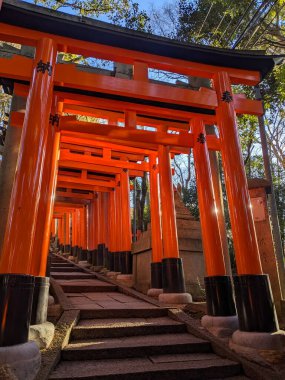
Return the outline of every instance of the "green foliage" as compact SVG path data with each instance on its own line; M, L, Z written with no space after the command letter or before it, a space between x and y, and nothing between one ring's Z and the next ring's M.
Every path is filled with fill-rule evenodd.
M48 8L56 10L67 10L73 13L81 16L97 18L103 15L111 22L114 24L141 31L149 31L149 17L145 11L141 11L138 4L132 0L76 0L72 1L64 0L33 0L37 4L42 5Z

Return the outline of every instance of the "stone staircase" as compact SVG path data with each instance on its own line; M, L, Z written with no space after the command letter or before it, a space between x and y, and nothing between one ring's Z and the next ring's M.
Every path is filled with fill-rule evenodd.
M168 315L168 309L119 292L117 286L97 279L94 275L85 272L71 263L56 258L52 265L51 274L62 287L71 304L80 311L80 317L78 323L72 329L69 342L61 351L61 360L49 377L54 380L75 379L121 379L125 380L132 379L154 380L159 379L231 379L236 380L247 379L242 374L242 370L239 363L220 357L213 353L210 342L196 337L188 333L185 324L171 319Z

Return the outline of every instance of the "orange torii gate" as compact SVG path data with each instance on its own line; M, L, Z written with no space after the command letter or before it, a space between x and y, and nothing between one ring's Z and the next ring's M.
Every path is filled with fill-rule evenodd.
M85 221L89 232L87 245L89 249L78 256L88 259L93 266L102 266L105 262L108 269L124 274L128 274L132 272L129 200L129 194L128 177L143 176L144 171L150 171L150 163L144 162L145 157L154 156L153 151L104 142L87 140L62 136L61 143L61 150L59 164L60 169L64 168L65 172L59 171L58 182L62 188L68 184L73 190L57 192L61 197L71 198L75 195L85 200L89 198L88 211L88 217ZM75 193L77 185L72 179L81 177L80 185L90 185L89 190L95 190L100 193L95 195ZM160 225L153 224L153 245L162 247ZM103 204L101 208L106 209L107 200L107 222L98 222L99 212L98 202L102 200ZM108 181L112 188L94 186L90 184L94 178ZM159 202L152 207L153 220L159 212ZM154 257L159 257L160 264L162 259L162 248L159 255L154 247L153 253ZM116 187L111 182L110 175L116 176ZM100 176L96 176L88 171L97 171ZM69 175L68 182L64 183L65 175ZM77 252L78 248L75 243L74 252ZM75 169L82 172L68 172ZM104 229L108 227L108 232L104 234ZM107 188L108 194L101 195L100 192L106 193ZM160 279L159 288L163 287ZM100 235L102 242L98 244ZM123 234L119 229L123 227ZM109 176L105 178L102 173ZM94 233L95 228L100 229Z
M223 248L209 156L209 149L221 152L226 186L238 274L234 276L235 296L240 331L272 333L278 329L268 278L262 271L237 128L236 114L262 115L263 111L261 102L233 92L232 85L240 84L254 86L274 67L275 57L182 44L169 40L136 32L128 33L117 28L113 30L103 24L98 27L97 22L79 23L76 18L27 4L4 1L0 14L0 40L36 47L35 56L31 58L15 55L8 59L0 57L0 77L15 84L15 94L28 98L25 113L11 112L10 125L22 126L22 131L17 168L11 194L0 264L0 271L6 276L33 276L44 278L43 263L46 262L56 189L68 183L86 189L91 187L97 194L90 206L89 221L98 225L107 218L107 206L103 203L108 199L112 213L116 209L121 211L121 221L116 225L110 223L111 232L121 237L119 251L130 251L129 238L131 232L124 229L123 221L129 220L129 171L145 167L150 172L153 243L153 286L164 288L159 297L161 301L188 301L192 298L185 292L182 262L179 255L172 181L171 153L183 153L193 147L206 269L205 283L208 313L204 320L205 326L217 323L221 327L238 328L231 278L226 274ZM96 74L78 69L76 65L57 63L57 52L65 52L115 61L134 66L132 80ZM149 82L148 68L172 71L183 75L207 78L212 81L212 88L184 89ZM148 151L149 162L142 163L112 159L106 149L104 158L104 144L117 144L134 149L129 152L136 155L137 149ZM65 151L69 144L98 148L98 142L103 150L103 157L92 157L98 153L80 155ZM88 177L88 170L93 166L95 173L102 173L102 167L119 169L114 181ZM64 112L107 118L108 124L78 121L75 116L66 116ZM82 169L80 177L57 174L59 149L59 165L66 161L64 169ZM75 242L87 247L87 238L78 235L87 233L85 221L75 234ZM104 243L107 226L95 238L93 229L90 249ZM76 224L86 220L86 208L77 206L74 218ZM206 125L217 125L219 137L206 135ZM145 131L137 128L138 122L153 126L152 130ZM120 180L120 190L101 192L102 188L114 188ZM72 202L57 203L63 209L72 207ZM124 128L117 122L124 121ZM6 323L0 323L2 331Z

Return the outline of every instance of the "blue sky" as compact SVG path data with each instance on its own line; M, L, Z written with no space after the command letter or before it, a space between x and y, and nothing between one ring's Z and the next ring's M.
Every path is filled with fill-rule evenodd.
M153 5L157 8L161 7L162 6L169 1L163 0L134 0L139 4L141 8L146 10L151 9L152 5Z

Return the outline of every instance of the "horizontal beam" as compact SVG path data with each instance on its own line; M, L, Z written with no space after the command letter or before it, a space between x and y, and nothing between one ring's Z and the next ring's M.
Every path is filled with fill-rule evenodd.
M202 88L198 91L187 89L183 89L176 87L139 81L106 76L98 74L81 71L74 64L57 64L55 71L55 83L65 87L73 88L104 93L113 94L147 100L164 102L174 104L179 104L194 107L213 109L217 106L217 97L215 91L206 88Z
M71 153L65 150L60 150L60 166L68 168L68 164L70 161L80 163L88 164L91 166L87 166L83 169L97 171L91 165L100 165L104 173L103 166L108 167L124 169L129 169L145 171L149 171L149 163L143 162L140 164L119 160L106 159L99 157L92 156L86 155L82 155ZM80 170L80 164L78 168ZM75 168L77 167L72 167Z
M70 204L75 204L86 205L90 203L90 200L86 199L71 198L69 197L56 196L55 200L56 202L60 202L64 203L66 202Z
M70 202L55 201L55 207L58 208L56 207L69 208L67 209L72 208L74 208L79 209L77 208L82 208L86 205L83 204Z
M112 191L112 189L107 187L101 186L96 186L83 184L79 183L70 182L66 182L63 180L61 180L57 182L57 187L59 188L63 188L77 190L87 190L97 192L108 192Z
M67 92L56 89L53 93L65 104L71 104L92 107L101 107L110 111L114 110L122 112L123 111L133 111L146 116L150 116L182 121L187 122L194 117L200 116L206 123L214 124L216 120L215 115L199 114L187 111L169 108L157 105L151 105L135 103L130 102L96 97L89 95ZM23 85L17 85L17 94L20 96L28 96L29 86Z
M234 107L237 114L244 114L260 116L264 114L264 111L262 103L260 100L257 100L247 99L245 95L243 94L234 94L233 97L234 103Z
M178 88L171 86L156 84L134 80L125 79L107 76L93 73L89 73L78 69L75 64L56 64L54 82L58 86L109 94L161 102L173 104L179 104L194 107L210 109L217 107L217 97L215 91L206 88L202 88L198 91ZM27 81L31 81L31 76L33 64L33 59L24 57L18 55L14 55L10 58L0 58L0 76L8 78ZM21 68L19 71L19 65Z
M122 170L122 168L115 167L111 167L94 164L85 163L74 161L67 160L61 161L60 159L59 163L59 167L66 168L84 170L88 170L93 171L98 173L119 174L121 174ZM145 171L141 170L131 170L130 169L129 174L132 178L133 176L137 177L143 177Z
M111 180L112 181L103 181L95 180L80 178L73 177L67 176L58 176L58 182L63 182L77 184L83 184L93 186L109 188L114 188L115 186L115 181Z
M104 152L102 152L106 149L110 149L111 153L111 158L122 158L126 160L135 162L144 160L145 154L134 154L126 152L123 152L117 151L108 146L108 144L101 144L106 146L104 146L96 148L77 145L73 144L61 143L60 146L63 149L67 149L71 151L92 153L103 156ZM117 145L116 148L119 151L121 146ZM132 148L130 147L129 152Z
M91 193L85 194L72 192L70 191L63 192L65 191L56 191L56 197L72 198L81 199L92 200L94 197L95 196Z
M78 164L77 167L71 168L71 167L67 169L76 169L80 170L80 172L76 172L70 171L60 170L58 174L62 177L82 178L84 178L83 175L82 170L86 170L81 168L80 168ZM87 179L92 179L102 181L109 181L113 179L115 178L113 177L112 179L109 175L107 176L93 174L87 173Z
M108 147L108 148L120 151L121 153L125 153L127 157L129 153L134 154L143 155L143 157L150 155L148 154L153 154L153 152L154 151L145 149L122 145L115 142L111 142L114 140L110 140L109 142L97 140L92 140L89 144L89 140L87 138L83 138L80 136L73 136L62 134L61 135L61 140L60 138L61 143L73 144L79 146L79 147L83 146L87 148L101 148Z
M46 37L53 38L58 45L58 51L64 51L68 53L78 54L87 57L99 58L127 64L135 64L136 61L147 64L149 67L197 77L212 78L216 74L221 71L227 72L231 79L232 83L236 84L257 85L260 81L260 73L257 71L215 66L166 57L117 47L109 47L105 45L91 42L83 41L38 31L6 24L0 22L0 39L3 41L18 43L24 45L36 46L39 39Z
M124 122L125 120L124 116L124 112L118 112L101 109L70 104L64 104L63 108L63 112L71 114L88 116L106 119L109 121L116 120L116 122ZM157 118L149 117L145 117L138 114L136 117L138 125L149 126L157 128L161 127L161 126L172 129L180 129L184 130L189 128L188 122L181 122L170 120L165 120Z
M134 130L108 125L101 126L100 124L76 121L77 122L65 120L63 116L60 121L60 130L66 132L65 131L89 134L93 136L106 136L108 139L113 138L123 140L149 144L172 146L186 148L190 148L194 146L193 134L189 133L172 134L163 132L154 132L139 130ZM207 138L209 150L220 150L219 139L213 136L209 136Z
M109 181L105 181L93 180L81 178L77 178L65 176L58 176L58 181L63 181L73 183L83 184L95 186L111 188L115 187L115 181L111 180Z

